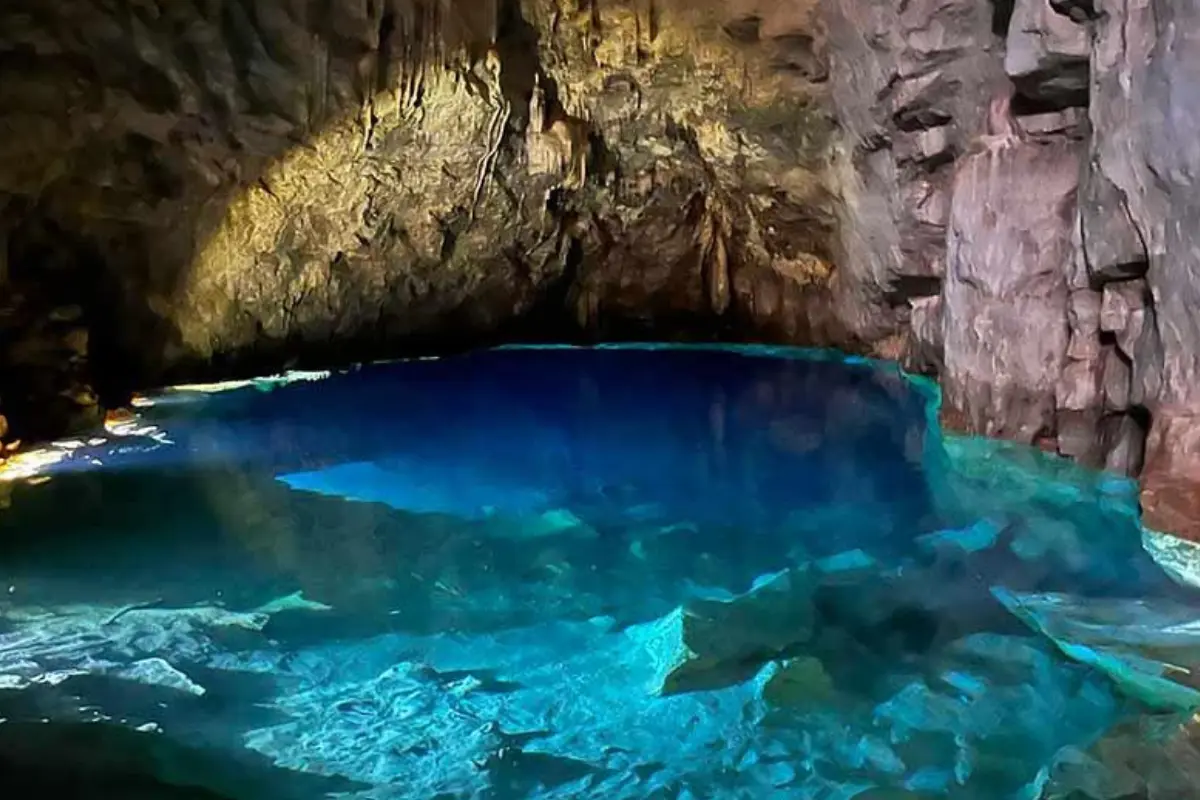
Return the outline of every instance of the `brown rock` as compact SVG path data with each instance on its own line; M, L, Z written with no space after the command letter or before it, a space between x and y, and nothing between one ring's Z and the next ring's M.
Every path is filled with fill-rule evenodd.
M1177 535L1200 543L1200 458L1200 421L1191 415L1168 415L1161 412L1155 419L1146 442L1145 463L1142 476L1141 506L1143 524L1152 530Z
M1167 533L1200 543L1200 483L1162 473L1143 476L1140 499L1143 525L1153 530Z
M831 121L823 106L826 42L812 3L620 0L583 6L573 0L529 0L501 5L493 0L400 0L303 8L277 0L224 3L221 11L154 0L125 10L91 0L15 0L0 9L0 50L14 66L0 82L0 202L8 277L26 299L12 325L24 333L45 320L88 324L88 342L73 334L65 350L89 356L68 379L20 376L0 360L0 395L22 395L46 383L50 397L99 368L104 393L120 396L145 384L275 369L287 361L347 361L390 353L477 345L512 336L673 338L722 336L855 346L831 308L838 242L836 193L829 179ZM36 402L13 410L14 426L31 429ZM38 362L54 366L73 356L54 349ZM4 337L32 348L33 336Z

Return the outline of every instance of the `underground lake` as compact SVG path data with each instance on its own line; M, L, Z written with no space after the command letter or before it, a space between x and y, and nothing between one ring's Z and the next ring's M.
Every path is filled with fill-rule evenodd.
M1140 528L1135 484L1019 446L944 434L937 428L937 388L883 363L787 348L629 345L591 348L513 347L229 386L178 387L140 398L135 417L41 453L37 479L14 482L0 531L0 767L53 781L74 769L92 782L150 780L156 788L119 796L260 799L341 797L429 800L731 800L735 798L1046 800L1185 797L1199 778L1200 559L1189 544Z

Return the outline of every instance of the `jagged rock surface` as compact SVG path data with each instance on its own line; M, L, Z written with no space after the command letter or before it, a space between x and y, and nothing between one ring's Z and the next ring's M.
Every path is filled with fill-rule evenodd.
M831 2L836 117L842 121L852 168L845 195L848 213L842 236L854 245L840 275L859 292L853 303L868 324L890 326L908 340L902 354L911 367L941 372L946 397L943 420L952 427L1041 445L1088 464L1142 477L1148 524L1197 538L1200 503L1200 331L1195 320L1200 288L1193 273L1200 151L1190 144L1200 110L1200 94L1191 89L1200 68L1200 3L1139 0L909 3L902 13L873 0ZM929 237L907 236L909 216L924 212ZM922 113L905 113L891 97L920 94ZM931 197L931 186L941 193L935 204L906 199ZM909 286L906 293L888 293L888 287ZM913 152L927 160L914 169Z
M76 423L75 408L95 409L96 393L115 399L132 386L184 376L270 369L291 359L348 360L385 352L477 344L501 337L722 336L846 344L826 301L833 262L835 199L824 177L830 121L818 101L825 75L812 7L759 0L726 3L398 0L314 5L294 2L138 3L117 8L89 0L47 5L21 0L0 10L0 96L5 132L0 150L0 194L12 314L2 323L15 344L3 354L1 395L16 428L39 436ZM57 307L78 309L83 369L63 370L63 342L39 327ZM71 413L45 414L44 399L60 395Z

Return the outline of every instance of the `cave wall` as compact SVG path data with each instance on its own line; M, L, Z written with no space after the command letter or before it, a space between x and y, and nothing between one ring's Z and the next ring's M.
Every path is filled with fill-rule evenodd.
M841 266L843 278L855 275L847 307L860 310L859 328L890 325L905 342L898 354L910 368L939 374L944 392L943 423L952 428L1031 443L1095 466L1142 477L1144 515L1149 526L1200 537L1200 275L1197 271L1200 148L1194 134L1200 115L1200 2L1185 0L918 0L898 5L880 0L835 0L827 5L834 88L832 97L846 161L844 238L853 257Z
M0 406L19 433L39 437L95 419L99 400L115 403L132 388L168 381L273 370L292 362L329 363L484 343L502 338L752 338L851 345L828 302L836 245L836 199L827 180L831 120L823 100L827 78L815 6L809 3L532 0L215 0L122 2L13 0L0 9L0 223L9 265L0 331L10 344L0 355Z
M1033 443L1092 465L1141 476L1150 524L1200 537L1200 277L1196 273L1200 110L1200 0L447 0L60 0L9 0L0 16L0 404L17 435L44 436L87 424L137 386L489 343L505 339L708 338L830 345L901 360L908 368L941 376L947 427Z

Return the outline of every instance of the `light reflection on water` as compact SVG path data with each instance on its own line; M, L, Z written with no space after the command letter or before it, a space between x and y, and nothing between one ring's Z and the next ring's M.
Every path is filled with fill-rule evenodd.
M1102 754L1148 743L1147 721L1183 720L1198 695L1185 662L1200 652L1187 621L1197 600L1142 551L1132 486L1020 448L942 436L931 425L931 392L878 365L768 348L548 348L493 351L455 358L377 366L327 378L146 404L137 423L156 434L75 449L46 485L21 489L0 521L5 597L0 632L0 714L11 731L24 720L113 720L163 731L144 736L200 748L220 765L180 777L231 796L319 797L332 790L395 798L1064 797L1117 780ZM1172 765L1153 765L1131 780L1166 785ZM267 767L346 781L335 786Z

